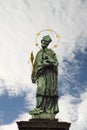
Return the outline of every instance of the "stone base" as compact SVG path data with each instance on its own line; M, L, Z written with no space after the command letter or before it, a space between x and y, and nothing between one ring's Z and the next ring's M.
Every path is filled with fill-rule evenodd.
M28 121L23 121L17 122L17 123L19 130L69 130L69 128L71 124L66 122L58 122L58 120L56 119L51 120L53 119L49 120L50 119L31 119Z
M32 115L32 119L55 119L55 114L52 114L42 113L38 115Z

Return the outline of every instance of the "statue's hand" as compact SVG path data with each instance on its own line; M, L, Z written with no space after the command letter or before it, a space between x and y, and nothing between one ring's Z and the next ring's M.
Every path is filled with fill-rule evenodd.
M44 54L43 57L43 63L42 61L43 65L50 65L52 60L50 56L46 54Z
M32 73L31 77L32 83L36 83L36 77L35 73Z
M43 64L44 63L48 65L52 65L57 66L58 64L57 60L56 59L55 55L51 56L51 55L44 54Z
M32 78L32 83L36 83L36 80Z
M47 60L49 56L45 53L44 52L43 59L46 60Z

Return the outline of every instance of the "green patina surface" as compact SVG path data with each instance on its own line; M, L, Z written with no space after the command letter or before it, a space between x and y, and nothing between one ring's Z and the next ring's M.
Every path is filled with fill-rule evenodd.
M32 119L55 119L55 114L42 113L41 114L33 115L32 114Z
M55 114L57 114L59 112L58 105L58 60L57 60L55 52L52 50L47 48L47 47L52 40L51 39L49 35L46 36L45 35L41 41L42 45L41 43L42 48L37 54L35 60L33 69L31 77L33 83L37 83L37 87L36 100L36 107L35 109L30 111L29 113L34 116L32 117L34 118L39 118L37 117L44 118L53 118Z

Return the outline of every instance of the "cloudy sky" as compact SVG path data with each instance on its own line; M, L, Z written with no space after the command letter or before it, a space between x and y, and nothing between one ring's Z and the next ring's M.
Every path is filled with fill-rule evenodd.
M59 102L58 102L60 110L59 114L55 117L62 121L71 122L71 126L70 130L74 130L76 129L83 130L87 130L87 71L87 0L28 0L0 0L0 130L18 130L16 123L16 121L28 120L32 117L27 113L35 107L35 95L37 86L31 83L31 73L32 67L29 58L30 53L33 51L35 55L39 49L35 45L35 39L37 32L38 32L44 29L50 28L56 31L61 37L60 42L58 43L58 47L53 50L56 52L59 63L59 68L58 66L59 73L58 77L59 87L58 94L59 92Z

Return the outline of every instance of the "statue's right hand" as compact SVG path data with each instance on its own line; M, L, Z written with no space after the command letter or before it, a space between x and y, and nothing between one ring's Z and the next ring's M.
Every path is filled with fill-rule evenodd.
M32 73L31 77L32 83L36 83L36 77L34 73Z
M36 80L34 79L32 79L32 83L36 83Z

